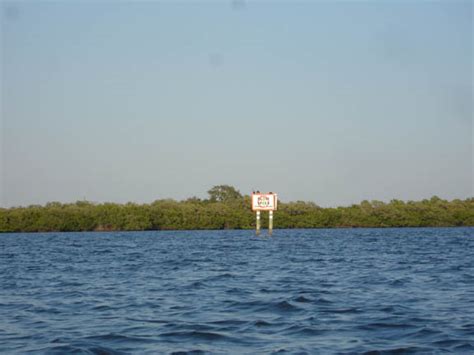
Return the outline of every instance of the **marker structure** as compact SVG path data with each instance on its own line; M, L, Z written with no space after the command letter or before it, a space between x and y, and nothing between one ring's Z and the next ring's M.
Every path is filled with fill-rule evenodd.
M251 198L252 206L252 210L256 212L256 235L260 235L261 221L261 211L269 211L269 225L268 234L272 236L273 226L273 211L277 211L277 194L271 192L269 193L261 193L258 191L252 193Z

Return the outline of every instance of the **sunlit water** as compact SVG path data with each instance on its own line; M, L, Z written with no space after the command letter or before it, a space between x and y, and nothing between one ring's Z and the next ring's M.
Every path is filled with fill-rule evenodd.
M359 353L369 351L385 351L474 353L474 228L445 229L276 230L273 237L255 237L252 231L211 231L102 233L0 234L0 351L7 353L171 353L175 352L248 353Z

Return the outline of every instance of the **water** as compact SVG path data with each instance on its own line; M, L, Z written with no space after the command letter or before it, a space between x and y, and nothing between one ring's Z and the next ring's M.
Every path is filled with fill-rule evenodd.
M0 351L4 353L171 353L176 352L205 353L359 353L372 351L389 352L435 352L474 353L474 228L451 229L276 230L273 237L255 237L251 231L13 234L0 235Z

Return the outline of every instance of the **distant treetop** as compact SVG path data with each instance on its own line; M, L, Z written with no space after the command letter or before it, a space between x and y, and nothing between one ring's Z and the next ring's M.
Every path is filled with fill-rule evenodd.
M209 198L210 202L227 202L235 200L242 199L242 197L241 193L232 186L228 185L217 185L208 190Z

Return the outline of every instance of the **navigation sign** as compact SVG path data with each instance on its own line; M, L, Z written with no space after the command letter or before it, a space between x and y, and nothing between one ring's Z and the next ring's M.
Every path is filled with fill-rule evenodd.
M251 195L252 201L252 210L255 211L273 211L277 209L277 195L273 193L262 193L256 192L258 193L254 193Z

